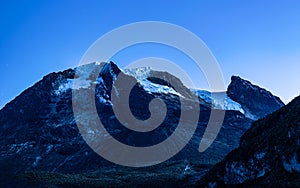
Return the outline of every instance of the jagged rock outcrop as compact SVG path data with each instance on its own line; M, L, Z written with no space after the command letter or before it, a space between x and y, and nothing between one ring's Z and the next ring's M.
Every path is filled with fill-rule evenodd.
M231 78L231 82L228 87L227 91L227 95L233 100L241 104L245 111L247 111L252 114L256 119L261 118L277 110L283 106L284 106L284 104L280 99L280 98L273 95L268 91L258 86L252 84L248 81L241 78L237 76L232 76Z

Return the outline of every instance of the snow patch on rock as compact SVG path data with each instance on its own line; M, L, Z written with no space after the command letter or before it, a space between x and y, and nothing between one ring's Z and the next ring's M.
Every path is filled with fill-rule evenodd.
M151 69L150 67L139 67L137 68L125 69L124 72L126 74L135 77L137 80L147 92L151 93L155 93L172 94L182 96L181 94L177 92L172 88L167 86L154 83L146 79L149 77Z
M245 114L245 112L239 103L236 102L229 98L226 93L214 93L212 94L211 92L203 90L193 90L198 96L206 102L210 104L212 104L212 108L216 109L227 110L239 111L240 112L243 114Z
M124 73L131 76L135 77L138 81L142 81L147 79L147 77L149 77L151 70L151 68L149 67L137 67L139 68L134 68L124 69Z
M26 143L12 144L9 146L9 152L14 153L20 153L20 152L25 150L29 148L32 148L34 143L35 142L24 142Z
M55 89L55 94L58 95L60 95L70 89L72 89L76 90L82 88L89 88L91 84L91 80L86 80L79 78L75 79L67 79L67 82L60 85L56 91Z
M168 94L172 94L180 96L182 96L182 95L175 91L173 88L166 86L153 83L151 81L147 80L144 80L140 82L140 83L147 92L152 93L159 93Z

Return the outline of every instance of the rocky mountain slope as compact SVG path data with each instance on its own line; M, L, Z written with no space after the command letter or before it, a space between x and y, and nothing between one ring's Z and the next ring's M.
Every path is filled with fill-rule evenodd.
M178 78L165 72L151 71L142 71L143 74L137 74L138 70L128 70L124 72L112 63L94 63L81 66L81 67L47 75L40 81L20 94L0 111L0 134L1 138L0 153L0 166L2 170L0 177L3 186L11 185L16 180L26 172L35 172L40 177L40 172L55 173L62 173L81 174L106 169L111 172L112 169L121 171L125 168L113 164L96 154L85 142L80 134L74 118L72 106L72 90L79 91L86 102L86 110L92 103L91 99L95 99L96 106L98 115L108 132L116 139L128 145L137 146L149 146L161 142L173 133L178 123L181 110L187 110L200 109L200 115L197 128L191 140L182 151L165 163L155 167L162 169L167 173L178 169L179 174L184 174L186 169L195 169L191 172L195 173L199 170L204 172L212 165L220 161L229 152L238 146L239 137L250 127L253 120L244 113L243 109L248 109L247 105L234 102L229 97L235 92L231 91L227 98L228 105L214 105L223 103L218 101L208 101L210 93L206 91L205 95L198 95L199 100L192 100L193 96L199 93L186 88ZM167 115L161 126L154 130L143 134L127 129L117 120L112 108L111 95L114 91L116 77L121 74L127 81L138 82L131 91L129 99L131 111L136 118L144 120L150 117L150 112L148 108L149 101L158 97L165 102L167 109ZM206 128L211 109L219 111L225 111L225 118L220 131L214 143L204 153L199 153L198 149L200 141ZM279 106L272 106L267 109L260 108L261 112L257 112L257 116L276 110ZM149 172L156 171L152 168L139 171L142 178L148 177ZM173 86L160 79L156 79L157 76L167 78L173 82ZM236 92L246 82L249 86L248 81L242 81L239 87L238 83L234 84ZM181 107L179 99L180 96L184 96L185 106ZM119 173L109 173L112 180L118 177ZM262 103L273 103L269 102L267 97ZM35 176L29 181L40 179ZM126 84L120 88L126 90ZM252 103L261 103L258 99ZM255 95L259 95L261 88ZM50 185L56 185L53 181ZM101 73L96 74L99 69ZM176 165L165 165L170 163ZM93 96L87 99L86 96ZM186 125L190 125L187 120ZM47 180L42 178L42 182Z
M201 186L217 187L232 186L236 186L271 187L300 187L300 100L300 95L287 105L275 112L255 122L252 126L241 138L239 147L231 152L219 163L203 178L197 184Z

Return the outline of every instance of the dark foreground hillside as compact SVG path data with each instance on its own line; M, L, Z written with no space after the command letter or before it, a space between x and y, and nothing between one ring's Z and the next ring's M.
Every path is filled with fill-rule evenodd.
M212 186L216 186L221 187L226 186L230 186L271 187L300 187L300 100L300 95L287 105L279 110L258 121L254 122L252 126L240 139L240 146L236 149L228 154L222 161L212 168L208 174L198 182L199 187Z

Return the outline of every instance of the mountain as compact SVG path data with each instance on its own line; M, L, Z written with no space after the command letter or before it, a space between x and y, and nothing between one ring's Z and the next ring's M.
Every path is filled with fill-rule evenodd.
M300 187L300 162L299 158L300 154L300 95L287 105L273 113L253 123L252 127L241 137L239 147L231 152L219 163L203 178L199 182L200 186L213 186L215 187L234 186L273 187Z
M253 120L243 109L248 109L247 104L233 101L233 89L224 101L222 97L212 98L210 92L197 91L186 88L178 78L166 72L156 71L146 68L122 70L114 63L100 63L96 62L60 72L48 74L41 80L23 92L0 110L0 134L1 138L0 153L0 166L2 170L0 177L2 187L9 186L25 186L21 179L32 183L53 186L78 186L81 182L85 185L92 182L99 186L117 182L121 185L135 185L137 177L141 180L140 185L153 185L153 179L157 178L157 174L164 174L164 176L172 179L172 185L176 185L188 176L206 172L210 167L223 159L225 155L238 146L240 137L250 126ZM180 119L181 110L190 114L200 109L196 131L191 140L179 153L167 161L152 168L142 168L130 177L120 176L120 174L130 173L132 169L116 165L104 159L94 152L86 143L79 132L74 116L73 107L76 103L73 98L72 91L79 93L75 98L85 102L81 107L85 111L81 118L88 121L94 104L98 115L109 134L115 139L127 145L139 147L157 144L168 138L175 130ZM113 109L113 105L123 105L129 99L130 109L134 117L139 120L146 120L152 115L148 107L150 101L155 98L160 98L166 105L166 116L160 126L149 132L141 133L128 129L119 122ZM205 152L199 153L198 148L208 123L211 110L218 112L225 112L225 117L220 131L215 141ZM263 112L256 112L256 115L267 114L269 110L276 111L277 105L272 108L258 108ZM129 98L124 99L116 89L117 82L120 92L125 93L130 93ZM265 98L265 103L271 103L273 97ZM192 122L188 119L183 122L187 127ZM73 182L75 177L83 177L80 180ZM57 181L51 181L50 177L55 177ZM116 96L116 101L112 101L112 96ZM85 131L89 131L89 127L84 127ZM236 88L243 86L236 83ZM256 94L259 98L260 88ZM262 101L253 101L254 104ZM96 124L92 120L90 124ZM185 134L181 134L184 140ZM133 86L130 91L129 85Z
M265 116L284 106L284 104L280 99L280 98L273 95L268 91L255 85L251 84L251 82L244 80L241 78L237 76L232 76L231 78L231 82L228 87L227 91L227 95L233 100L238 103L242 105L245 111L247 111L249 115L251 115L255 118L257 119Z

